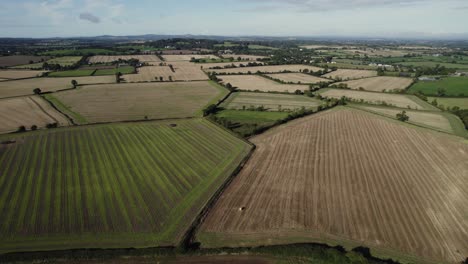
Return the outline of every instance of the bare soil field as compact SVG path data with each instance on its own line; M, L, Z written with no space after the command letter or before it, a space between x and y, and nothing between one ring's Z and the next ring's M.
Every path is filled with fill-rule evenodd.
M361 91L357 91L345 89L323 89L325 90L320 90L320 94L324 97L336 98L339 99L344 96L358 101L362 99L364 103L365 102L373 104L379 104L386 103L386 104L402 108L409 108L419 110L433 110L437 111L438 109L412 95L393 94L385 93L367 92Z
M302 108L302 107L309 108L315 108L322 104L321 100L317 100L306 96L298 95L273 94L265 93L237 92L230 95L230 97L225 100L221 106L227 109L238 110L249 109L249 107L258 107L262 106L266 108L270 111L290 111Z
M72 88L71 81L75 79L78 83L78 85L91 84L111 83L115 83L115 76L90 76L91 77L55 78L37 78L21 80L8 81L0 82L0 98L2 98L33 94L33 90L36 88L40 88L44 92L55 91L63 89Z
M27 64L31 62L35 63L43 61L46 61L51 58L48 56L37 56L19 55L16 55L12 56L0 56L0 67L10 67L14 66Z
M88 59L89 64L90 63L109 63L117 61L120 59L123 60L137 59L141 62L150 63L148 64L155 65L161 62L161 61L158 56L154 55L117 55L115 56L94 56Z
M374 77L378 76L376 71L364 70L341 69L338 69L338 70L328 73L322 76L322 77L334 79L347 80L358 79L363 78Z
M347 84L349 88L353 89L358 90L362 88L367 91L384 92L396 91L403 90L409 87L413 82L412 78L392 77L374 77L372 78L367 78L356 80L341 82ZM340 84L339 82L334 85Z
M328 79L318 77L307 74L301 73L281 73L277 74L265 74L268 76L275 79L278 79L284 82L290 82L298 84L313 84L321 82L330 82L330 80Z
M314 67L315 66L301 65L273 65L271 66L265 66L247 67L227 69L217 69L209 70L210 72L221 73L249 73L247 72L255 73L259 71L265 73L279 73L285 71L295 72L299 72L303 70L303 69L307 69L316 72L314 71L322 70L322 68Z
M171 75L174 81L190 81L209 80L208 76L201 70L200 66L187 62L175 62L171 63L174 69L174 73L169 66L153 66L143 67L139 68L137 74L124 75L123 79L128 82L153 82L159 80L159 77L163 77L164 81L168 81Z
M0 70L0 79L20 79L37 77L41 75L47 71L43 71L23 70Z
M260 76L256 75L222 75L217 78L221 79L224 84L230 83L232 86L236 87L240 90L250 91L273 92L288 92L292 93L298 90L304 91L309 89L308 85L282 84L276 82Z
M195 65L202 67L203 67L204 70L211 69L217 67L225 68L223 67L228 66L234 65L238 67L243 67L240 65L247 66L248 62L249 61L241 62L234 62L216 63L198 63ZM256 62L257 64L262 63L263 66L263 63L261 62Z
M165 60L165 61L170 62L186 61L190 61L192 58L199 59L219 59L219 57L214 55L208 55L192 54L189 54L185 55L162 55Z
M217 247L254 246L283 243L318 242L343 245L347 248L362 246L370 247L374 255L389 257L420 263L462 262L468 254L468 224L467 220L468 186L468 145L461 138L421 128L404 126L394 121L361 111L341 108L306 117L268 131L250 139L257 147L252 156L211 210L196 237L203 247Z
M233 58L237 60L239 58L241 58L241 60L250 61L257 61L258 59L262 59L269 58L265 56L247 55L243 55L229 54L225 54L221 56L224 58Z
M86 119L89 123L110 122L133 120L156 119L181 118L199 116L201 115L201 109L210 103L216 103L217 100L227 95L228 90L206 81L201 82L155 83L134 83L114 84L92 85L76 89L53 94L67 109L64 111L70 111L78 114Z
M8 133L17 131L20 126L25 126L27 130L31 130L31 126L35 125L39 128L45 128L47 124L56 123L60 126L67 126L71 124L68 119L56 110L49 104L39 96L32 96L28 97L24 97L7 99L0 99L0 133Z

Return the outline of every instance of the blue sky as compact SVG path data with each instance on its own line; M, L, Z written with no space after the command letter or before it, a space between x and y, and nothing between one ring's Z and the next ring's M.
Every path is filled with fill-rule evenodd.
M242 35L293 36L324 36L328 35L353 36L400 37L468 37L468 0L190 0L157 1L143 0L20 0L13 1L0 0L0 37L55 37L113 35L167 34L196 34L237 36Z

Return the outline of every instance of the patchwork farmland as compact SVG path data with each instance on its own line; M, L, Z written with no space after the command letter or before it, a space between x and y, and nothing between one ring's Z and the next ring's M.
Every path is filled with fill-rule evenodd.
M319 92L321 96L328 98L334 98L339 99L345 97L351 99L355 101L368 103L373 104L384 104L398 107L402 108L406 108L426 110L431 110L438 111L438 109L416 97L417 96L409 95L396 94L382 93L372 92L358 91L343 89L324 89Z
M273 92L286 92L293 93L297 90L305 91L309 89L309 85L281 84L263 77L256 75L221 75L217 78L221 79L224 84L230 83L233 87L237 87L239 90L250 91Z
M45 61L46 63L51 64L57 64L63 67L75 65L77 63L82 59L82 56L65 56L63 57L59 57ZM44 62L40 62L38 63L21 65L13 67L11 68L18 69L39 69L43 67Z
M197 237L204 247L219 247L254 246L283 243L320 242L351 248L362 245L371 247L375 255L394 256L412 261L416 259L435 262L457 262L467 257L468 225L464 218L468 213L468 195L465 191L468 185L465 175L468 170L468 145L459 138L423 129L403 126L395 121L357 110L351 110L342 108L307 117L276 128L251 139L257 148L252 157L220 198L203 223Z
M19 80L0 82L0 98L4 98L17 96L28 95L32 95L35 88L40 88L43 92L58 91L56 90L68 89L73 87L71 83L72 79L78 81L78 85L96 84L107 83L115 83L115 76L100 76L96 77L92 76L93 77L84 77L62 78L35 78L31 79Z
M0 211L2 218L0 229L0 252L81 248L114 248L172 246L177 245L198 213L218 188L234 170L250 150L251 146L208 121L200 119L142 123L104 125L4 136L1 140L10 140L16 143L0 146Z
M266 73L278 73L286 71L293 72L299 72L305 69L315 72L323 69L318 67L306 65L274 65L272 66L263 66L249 67L245 67L226 69L212 69L208 70L209 72L220 73L228 74L228 73L232 74L243 73L255 73L259 72Z
M350 89L359 90L363 89L367 91L384 92L399 91L404 90L410 86L413 82L412 78L392 77L374 77L372 78L366 78L362 79L343 82L342 83L347 85ZM339 85L340 83L336 83L333 85Z
M303 108L316 108L322 104L322 102L318 100L309 97L298 95L273 94L263 93L237 92L230 95L220 106L227 109L238 110L245 110L251 108L263 107L270 111L291 111Z
M237 60L240 58L240 60L247 61L255 61L268 58L269 57L263 56L250 55L234 54L223 54L222 57L225 58L232 59L230 58Z
M24 97L8 99L0 99L0 133L8 133L17 131L20 126L24 126L26 130L30 130L33 125L37 126L37 129L45 128L49 124L57 123L58 126L66 126L71 124L68 119L49 105L48 103L38 96L31 96L29 97Z
M134 120L155 119L182 118L201 116L201 110L207 105L211 103L217 103L217 101L227 95L227 90L210 82L204 81L200 82L180 83L144 83L122 84L91 85L78 89L55 93L49 96L53 101L59 101L58 106L62 112L66 113L81 123L89 123L110 122Z
M304 84L313 84L323 82L330 82L330 80L328 79L318 77L303 73L280 73L276 74L267 74L265 75L271 78L276 79L287 83Z
M359 79L364 78L374 77L378 76L376 71L367 70L363 70L343 69L339 69L335 71L333 71L322 76L322 77L334 79L345 80Z
M196 65L202 67L203 70L210 71L209 69L217 68L221 68L230 67L233 65L237 67L243 67L247 66L249 62L241 61L243 62L228 62L210 63L196 63ZM263 63L261 62L255 62L255 63L263 65Z
M10 56L0 56L0 67L9 67L28 64L29 62L36 63L46 61L51 58L48 56L39 56L19 55L14 55Z

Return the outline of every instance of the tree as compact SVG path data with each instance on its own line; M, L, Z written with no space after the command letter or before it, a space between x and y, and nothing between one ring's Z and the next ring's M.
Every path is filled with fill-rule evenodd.
M39 128L35 125L32 125L31 128L32 131L34 131L38 129Z
M33 91L34 94L41 94L41 89L39 88L35 88Z
M434 106L438 106L438 102L437 99L435 99L430 103Z
M171 76L169 76L169 81L172 82L173 81L173 77Z
M210 105L204 109L203 108L203 112L204 116L208 116L208 115L216 113L218 110L217 106L214 104L212 104Z
M24 126L20 126L17 131L18 132L25 132L26 131L26 127Z
M115 75L116 81L116 83L120 83L121 82L121 78L122 74L121 72L117 72Z
M78 84L79 83L75 80L72 80L71 83L74 89L75 88L76 88Z
M161 82L165 80L164 79L163 76L160 76L159 79Z
M409 117L406 113L406 111L402 111L402 112L397 114L396 117L399 121L405 122L409 121Z
M442 97L446 95L446 90L444 88L440 87L439 89L438 87L437 94L438 96Z

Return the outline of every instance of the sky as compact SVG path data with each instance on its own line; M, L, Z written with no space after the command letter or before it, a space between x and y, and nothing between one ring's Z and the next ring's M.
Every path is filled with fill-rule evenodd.
M239 36L338 36L406 38L461 38L468 39L468 0L189 0L35 0L0 0L0 37L67 37L109 35L176 34Z

